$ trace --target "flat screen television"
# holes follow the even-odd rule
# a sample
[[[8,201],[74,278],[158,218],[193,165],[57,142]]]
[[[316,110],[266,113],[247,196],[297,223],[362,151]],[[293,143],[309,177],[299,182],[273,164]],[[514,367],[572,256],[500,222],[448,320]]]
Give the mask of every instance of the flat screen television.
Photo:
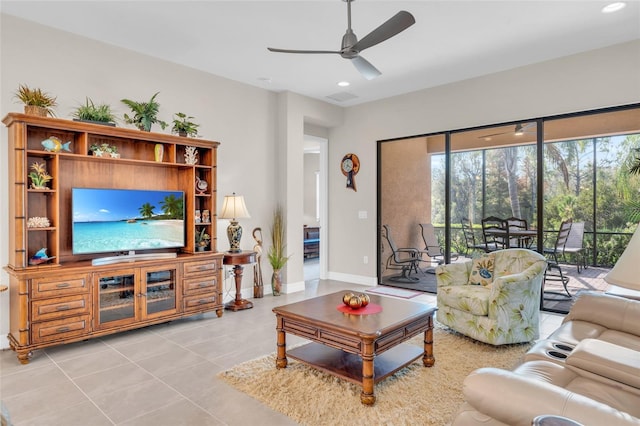
[[[152,190],[134,190],[94,188],[72,188],[72,251],[74,255],[116,252],[131,252],[148,250],[181,248],[185,246],[184,201],[184,191]]]

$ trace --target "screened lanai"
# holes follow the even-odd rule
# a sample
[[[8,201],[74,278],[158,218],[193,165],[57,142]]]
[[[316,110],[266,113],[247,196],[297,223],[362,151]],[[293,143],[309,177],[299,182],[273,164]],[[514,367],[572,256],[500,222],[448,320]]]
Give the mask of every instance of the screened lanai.
[[[446,262],[457,261],[474,255],[474,250],[469,249],[462,228],[463,223],[470,224],[478,245],[483,243],[482,219],[492,216],[503,218],[522,218],[533,235],[527,241],[527,247],[542,252],[544,248],[554,244],[562,221],[570,221],[583,229],[580,254],[595,276],[596,284],[584,284],[585,289],[607,287],[601,278],[612,267],[626,246],[640,219],[640,176],[630,172],[630,165],[638,159],[640,146],[640,105],[628,106],[561,116],[542,118],[379,142],[379,220],[380,224],[379,283],[401,284],[410,289],[410,282],[403,283],[401,270],[389,268],[389,257],[392,253],[381,228],[386,224],[393,236],[396,247],[423,249],[424,243],[420,234],[420,223],[432,223]],[[590,277],[576,273],[574,291],[579,291],[580,281]],[[569,273],[575,261],[574,255],[561,260],[569,262],[564,269]],[[434,276],[424,275],[421,280],[434,280]],[[596,266],[603,274],[594,274]],[[425,271],[430,266],[422,262]]]

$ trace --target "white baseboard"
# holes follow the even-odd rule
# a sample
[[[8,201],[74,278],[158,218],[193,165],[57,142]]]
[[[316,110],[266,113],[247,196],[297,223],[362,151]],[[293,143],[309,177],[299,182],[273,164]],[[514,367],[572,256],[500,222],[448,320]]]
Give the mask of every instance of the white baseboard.
[[[377,286],[377,277],[370,277],[339,273],[329,272],[329,279],[339,281],[351,283],[368,286]],[[304,280],[299,282],[283,284],[282,293],[287,294],[303,291],[305,290],[305,284]],[[253,288],[242,288],[241,293],[243,298],[249,299],[253,298]],[[265,285],[264,292],[265,295],[270,294],[270,286]]]
[[[328,272],[329,279],[339,281],[369,286],[377,286],[377,277],[371,277],[363,276],[333,272]]]
[[[283,285],[283,293],[287,294],[302,291],[306,290],[305,289],[305,281],[300,281],[302,282],[290,283]]]

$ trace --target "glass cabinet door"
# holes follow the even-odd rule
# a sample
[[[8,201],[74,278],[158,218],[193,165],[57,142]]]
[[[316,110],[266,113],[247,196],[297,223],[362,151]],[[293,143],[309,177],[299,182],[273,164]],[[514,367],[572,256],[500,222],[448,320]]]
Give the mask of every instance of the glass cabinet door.
[[[162,312],[176,310],[176,269],[167,269],[165,270],[145,270],[146,296],[146,311],[147,315],[151,315]]]
[[[98,324],[105,324],[124,321],[129,322],[135,320],[135,301],[136,297],[135,293],[135,274],[132,272],[118,275],[102,276],[98,277],[98,297],[99,301]]]

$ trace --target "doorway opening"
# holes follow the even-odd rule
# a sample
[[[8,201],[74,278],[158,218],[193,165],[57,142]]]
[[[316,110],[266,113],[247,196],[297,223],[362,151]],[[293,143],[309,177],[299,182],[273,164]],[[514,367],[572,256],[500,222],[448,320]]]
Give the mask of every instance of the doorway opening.
[[[327,139],[305,134],[304,141],[303,223],[304,227],[303,233],[304,243],[304,281],[318,280],[326,276],[326,252],[327,230],[326,224],[327,210],[327,184],[326,180],[327,160]]]

